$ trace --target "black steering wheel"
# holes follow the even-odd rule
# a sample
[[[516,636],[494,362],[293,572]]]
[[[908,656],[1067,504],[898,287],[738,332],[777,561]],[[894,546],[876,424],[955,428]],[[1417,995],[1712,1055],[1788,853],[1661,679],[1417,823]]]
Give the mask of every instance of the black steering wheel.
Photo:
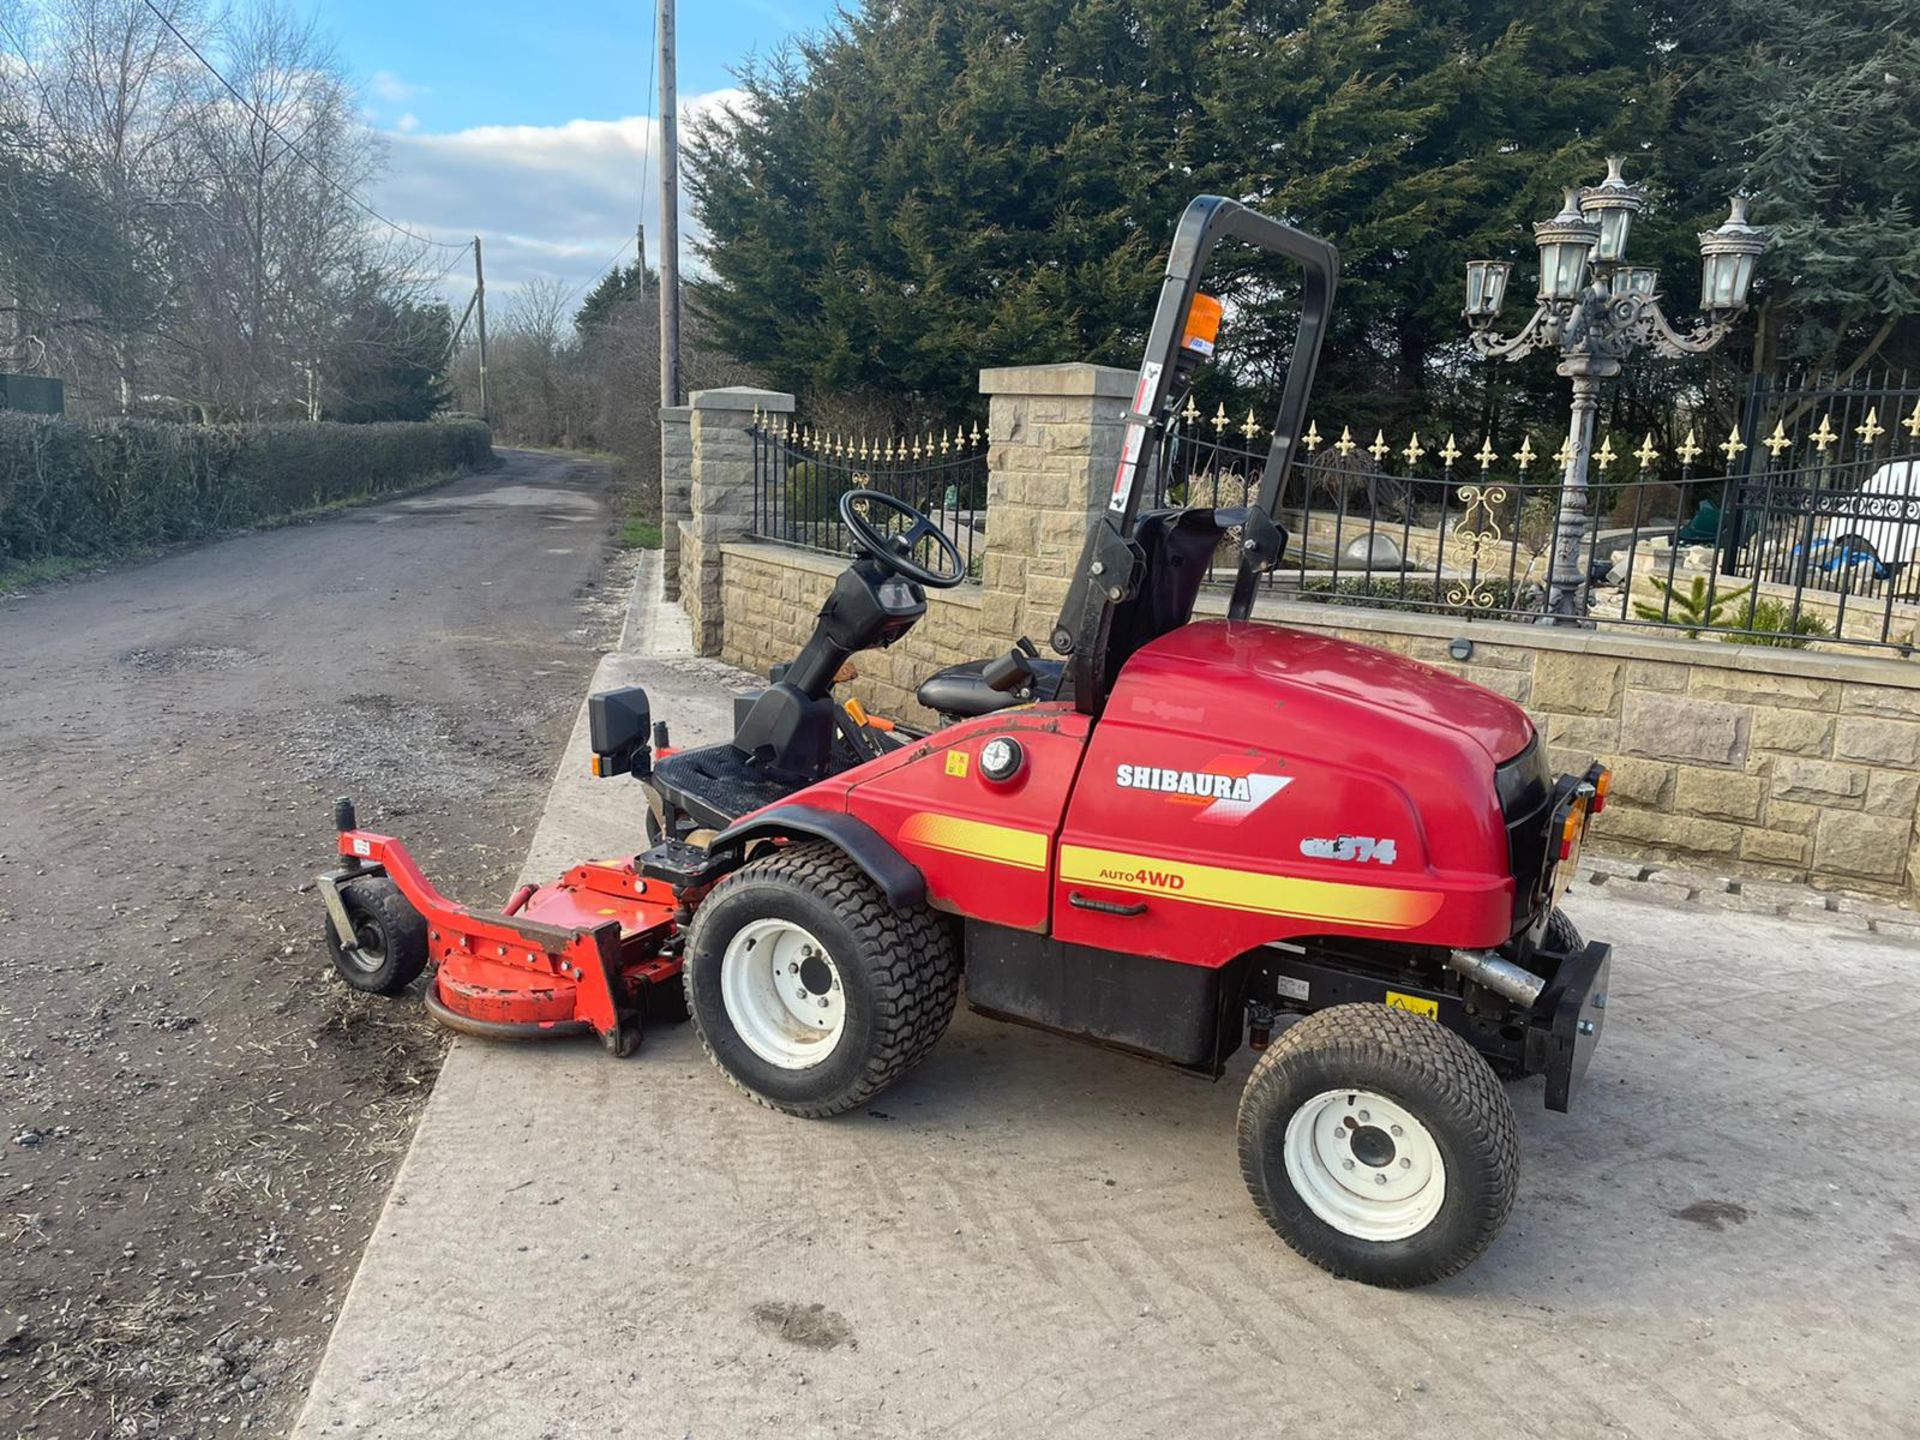
[[[928,587],[942,589],[955,587],[966,578],[966,563],[962,553],[943,527],[907,502],[887,493],[865,488],[845,492],[838,501],[840,515],[860,546],[881,565],[896,575]],[[904,530],[884,531],[871,518],[855,508],[858,501],[876,504],[910,522]],[[946,570],[934,570],[913,559],[913,551],[926,539],[932,539],[950,563]]]

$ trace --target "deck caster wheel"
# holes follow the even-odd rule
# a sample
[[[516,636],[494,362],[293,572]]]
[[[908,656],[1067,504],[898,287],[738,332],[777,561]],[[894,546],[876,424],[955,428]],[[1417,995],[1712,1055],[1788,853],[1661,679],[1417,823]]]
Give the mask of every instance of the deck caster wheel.
[[[1505,1223],[1518,1185],[1517,1144],[1511,1105],[1488,1065],[1463,1039],[1434,1022],[1377,1004],[1332,1006],[1305,1019],[1278,1038],[1257,1063],[1239,1106],[1238,1137],[1242,1171],[1257,1207],[1282,1239],[1303,1257],[1344,1278],[1397,1289],[1431,1283],[1461,1270],[1483,1251]]]
[[[364,876],[343,885],[339,894],[355,933],[357,949],[345,949],[329,916],[324,933],[334,969],[347,984],[359,990],[387,996],[398,995],[424,971],[429,956],[426,921],[386,876]]]
[[[738,1088],[769,1108],[812,1118],[834,1115],[858,1106],[917,1064],[944,1032],[954,1011],[961,967],[950,923],[927,907],[896,908],[856,864],[830,845],[783,845],[760,855],[719,883],[700,906],[688,936],[684,977],[689,1012],[707,1054]]]
[[[644,1036],[644,1025],[640,1014],[621,1017],[615,1029],[601,1037],[603,1046],[616,1058],[625,1058],[636,1052],[641,1046]]]

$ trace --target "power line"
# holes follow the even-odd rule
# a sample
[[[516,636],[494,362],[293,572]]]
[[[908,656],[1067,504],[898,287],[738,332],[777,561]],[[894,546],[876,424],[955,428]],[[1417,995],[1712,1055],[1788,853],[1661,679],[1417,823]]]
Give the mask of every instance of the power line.
[[[657,38],[659,14],[656,6],[653,16],[653,28],[650,34],[648,50],[649,54],[649,69],[646,89],[648,107],[647,114],[642,118],[650,118],[657,107],[657,98],[654,93],[655,68],[658,56]],[[644,208],[652,146],[643,147],[640,194],[641,198],[641,213],[644,214]]]
[[[443,242],[418,233],[380,213],[331,176],[271,123],[255,103],[245,96],[217,69],[152,0],[142,0],[146,7],[204,68],[282,144],[313,171],[324,183],[354,206],[393,230],[420,243],[447,249],[466,249],[465,245],[456,247],[453,242]]]

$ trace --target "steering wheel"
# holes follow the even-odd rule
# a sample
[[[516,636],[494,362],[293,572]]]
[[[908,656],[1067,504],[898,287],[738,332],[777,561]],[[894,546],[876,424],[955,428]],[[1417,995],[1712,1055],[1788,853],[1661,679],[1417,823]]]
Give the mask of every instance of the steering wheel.
[[[861,547],[886,569],[906,579],[931,588],[943,589],[955,587],[966,578],[966,564],[962,553],[943,527],[919,510],[895,496],[872,489],[854,489],[843,494],[838,501],[839,514]],[[885,531],[855,508],[857,502],[876,504],[911,523],[902,531]],[[950,563],[946,570],[934,570],[912,558],[914,550],[926,539],[932,539]]]

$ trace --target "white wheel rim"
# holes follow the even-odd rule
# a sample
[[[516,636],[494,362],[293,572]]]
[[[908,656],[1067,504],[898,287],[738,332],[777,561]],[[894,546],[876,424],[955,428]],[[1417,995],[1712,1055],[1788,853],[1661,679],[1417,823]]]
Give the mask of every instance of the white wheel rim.
[[[1283,1146],[1284,1166],[1293,1188],[1317,1217],[1345,1235],[1375,1243],[1411,1238],[1431,1223],[1444,1201],[1447,1181],[1444,1161],[1429,1129],[1404,1107],[1374,1091],[1351,1089],[1320,1093],[1297,1109],[1289,1120]]]
[[[825,1061],[835,1050],[845,1025],[845,993],[838,970],[826,949],[807,929],[783,919],[753,920],[734,934],[723,953],[720,974],[721,997],[728,1017],[741,1040],[762,1060],[785,1070],[804,1070]]]

